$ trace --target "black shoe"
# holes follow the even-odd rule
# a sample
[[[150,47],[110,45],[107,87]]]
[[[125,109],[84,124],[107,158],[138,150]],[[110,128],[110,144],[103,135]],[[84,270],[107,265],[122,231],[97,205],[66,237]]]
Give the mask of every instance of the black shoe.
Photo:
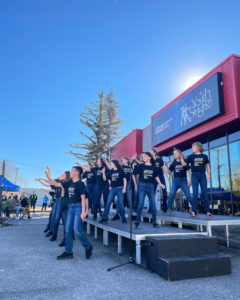
[[[59,256],[58,255],[57,260],[72,259],[73,259],[73,254],[71,253],[64,252]]]
[[[90,258],[92,254],[93,247],[91,245],[89,249],[86,249],[85,254],[86,259],[90,259]]]
[[[52,236],[50,239],[50,241],[56,241],[56,237]]]
[[[29,217],[28,215],[28,219],[31,219],[30,215]]]
[[[63,240],[59,245],[59,247],[64,247],[65,245],[65,240]]]
[[[45,227],[47,228],[43,231],[45,233],[49,231],[49,227]]]
[[[155,228],[159,228],[159,225],[157,223],[153,223],[153,227]]]
[[[119,220],[120,218],[119,214],[115,214],[113,218],[110,220],[116,221],[114,220]]]
[[[99,223],[103,223],[107,222],[107,219],[102,218],[99,222]]]
[[[52,234],[53,233],[49,231],[46,236],[46,237],[50,237]]]
[[[123,220],[122,218],[122,223],[127,223],[127,221],[125,217]]]
[[[139,225],[139,222],[135,222],[135,228],[137,229]]]

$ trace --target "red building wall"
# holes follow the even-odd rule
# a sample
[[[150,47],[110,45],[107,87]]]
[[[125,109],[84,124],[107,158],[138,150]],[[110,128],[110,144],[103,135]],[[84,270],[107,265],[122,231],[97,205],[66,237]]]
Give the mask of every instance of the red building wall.
[[[140,129],[136,129],[126,136],[111,148],[111,159],[115,159],[120,160],[122,156],[126,156],[130,158],[132,158],[142,152],[142,130]]]
[[[223,130],[233,125],[235,121],[239,121],[240,115],[240,56],[235,55],[231,55],[207,74],[194,85],[190,88],[181,94],[167,105],[151,117],[151,120],[165,110],[170,106],[192,90],[215,73],[218,72],[222,72],[223,76],[223,87],[224,99],[225,113],[211,120],[177,136],[155,147],[158,151],[163,152],[172,149],[173,146],[184,144],[185,142],[204,135],[208,135],[217,131]]]

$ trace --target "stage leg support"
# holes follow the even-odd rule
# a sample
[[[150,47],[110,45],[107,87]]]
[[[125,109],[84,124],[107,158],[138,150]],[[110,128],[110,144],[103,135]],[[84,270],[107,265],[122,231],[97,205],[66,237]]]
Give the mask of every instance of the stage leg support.
[[[91,227],[90,223],[87,223],[87,234],[90,235],[91,233],[91,228],[90,225]]]
[[[209,236],[212,236],[212,228],[210,224],[208,224],[207,227],[207,231]]]
[[[107,230],[103,230],[103,244],[106,246],[108,246],[108,231]]]
[[[180,221],[178,224],[178,228],[182,229],[182,223]]]
[[[136,263],[140,265],[141,263],[141,242],[140,240],[136,240]]]
[[[122,254],[122,236],[118,235],[118,254]]]
[[[200,231],[203,232],[203,225],[200,225]]]
[[[96,225],[94,228],[94,239],[98,239],[98,228]]]
[[[228,249],[230,245],[229,242],[229,227],[227,224],[225,227],[226,235],[227,247]]]

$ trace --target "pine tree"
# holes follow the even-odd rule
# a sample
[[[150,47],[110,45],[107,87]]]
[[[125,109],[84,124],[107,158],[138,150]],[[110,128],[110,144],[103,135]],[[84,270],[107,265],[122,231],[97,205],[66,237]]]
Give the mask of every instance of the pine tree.
[[[67,152],[73,155],[80,160],[91,162],[96,162],[97,158],[103,156],[107,157],[109,153],[110,145],[119,135],[118,131],[120,127],[121,121],[117,116],[117,110],[119,106],[119,102],[115,99],[112,92],[105,97],[103,90],[98,96],[99,99],[96,102],[90,101],[91,106],[85,106],[85,112],[80,113],[80,122],[85,126],[87,130],[90,130],[91,134],[89,135],[85,132],[79,131],[81,136],[87,140],[85,143],[77,143],[69,145],[73,148],[83,150],[79,152],[69,151]]]
[[[106,97],[105,100],[105,105],[106,121],[105,134],[106,144],[108,147],[108,151],[106,154],[109,159],[110,159],[110,145],[112,145],[120,135],[119,130],[122,124],[122,122],[118,116],[119,101],[116,100],[112,90]]]

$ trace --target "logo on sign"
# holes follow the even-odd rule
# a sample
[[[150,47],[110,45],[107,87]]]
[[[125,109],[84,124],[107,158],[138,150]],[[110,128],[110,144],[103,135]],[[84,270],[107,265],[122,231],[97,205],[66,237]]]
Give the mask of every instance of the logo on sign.
[[[161,124],[156,127],[155,134],[158,134],[163,131],[170,126],[170,122],[173,121],[173,118],[170,118],[170,119]]]
[[[211,96],[211,91],[208,89],[204,88],[204,91],[200,91],[198,95],[194,97],[191,101],[191,105],[184,104],[181,108],[181,127],[185,126],[189,123],[198,118],[202,118],[207,111],[212,107],[213,101],[213,100]]]

